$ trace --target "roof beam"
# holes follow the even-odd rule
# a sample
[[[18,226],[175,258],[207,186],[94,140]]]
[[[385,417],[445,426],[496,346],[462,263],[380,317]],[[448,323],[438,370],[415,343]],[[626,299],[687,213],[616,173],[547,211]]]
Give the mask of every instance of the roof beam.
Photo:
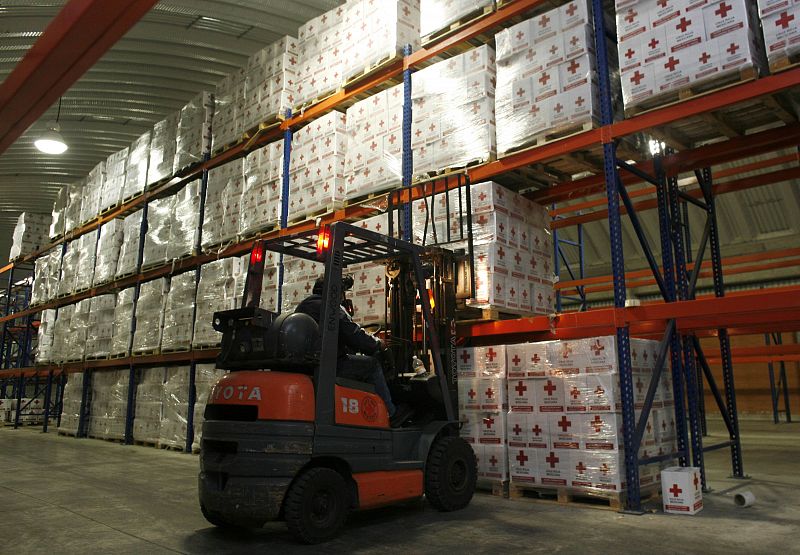
[[[157,0],[69,0],[13,71],[0,86],[0,155],[32,124],[154,5]]]

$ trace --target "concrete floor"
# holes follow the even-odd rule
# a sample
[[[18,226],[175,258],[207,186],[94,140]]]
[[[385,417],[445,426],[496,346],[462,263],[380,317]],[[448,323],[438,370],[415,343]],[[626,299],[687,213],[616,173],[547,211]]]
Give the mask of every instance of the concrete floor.
[[[145,447],[124,446],[98,440],[77,440],[33,429],[0,428],[0,553],[239,553],[285,549],[293,553],[452,553],[455,548],[471,552],[646,553],[798,553],[797,533],[800,529],[800,477],[796,471],[800,452],[800,424],[774,426],[766,422],[742,423],[745,467],[752,479],[744,481],[729,480],[728,450],[709,453],[706,464],[713,493],[706,495],[706,509],[695,517],[652,514],[629,516],[606,510],[567,507],[527,500],[512,501],[483,494],[477,495],[470,506],[459,513],[441,514],[420,503],[352,515],[343,536],[321,548],[296,545],[280,522],[259,531],[226,534],[207,524],[198,510],[196,496],[197,457]],[[747,488],[755,493],[758,505],[744,510],[733,505],[732,492]],[[715,439],[723,438],[715,426]]]

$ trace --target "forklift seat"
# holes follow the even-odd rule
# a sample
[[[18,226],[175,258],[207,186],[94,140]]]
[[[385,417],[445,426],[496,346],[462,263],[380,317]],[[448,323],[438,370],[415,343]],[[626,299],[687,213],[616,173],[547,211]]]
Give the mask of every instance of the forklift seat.
[[[336,385],[340,385],[339,386],[362,391],[369,393],[376,394],[376,391],[374,385],[369,383],[340,377],[337,377],[335,381]]]

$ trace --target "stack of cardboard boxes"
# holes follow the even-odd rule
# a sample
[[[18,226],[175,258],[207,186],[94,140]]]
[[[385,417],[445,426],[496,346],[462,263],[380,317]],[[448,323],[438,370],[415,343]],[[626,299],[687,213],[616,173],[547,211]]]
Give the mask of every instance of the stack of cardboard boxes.
[[[177,129],[179,113],[175,112],[155,124],[152,130],[146,181],[149,186],[172,175],[177,144]]]
[[[167,294],[169,290],[169,283],[166,277],[142,283],[135,309],[136,321],[132,347],[132,354],[143,354],[159,352],[164,320],[164,310]]]
[[[236,160],[211,170],[208,177],[202,235],[202,246],[204,250],[212,250],[227,242],[235,240],[239,230],[239,223],[241,215],[240,208],[244,180],[242,160]]]
[[[9,260],[14,260],[20,257],[33,252],[47,245],[49,241],[49,228],[50,216],[46,214],[39,214],[23,212],[19,215],[12,236],[12,244],[9,257]]]
[[[56,310],[50,309],[40,312],[40,321],[37,333],[37,341],[35,353],[35,359],[37,364],[47,364],[53,360],[53,347],[55,339],[54,335],[55,331],[54,329],[56,318]]]
[[[110,155],[106,160],[106,172],[105,179],[101,193],[101,200],[99,206],[101,212],[117,205],[122,199],[122,193],[125,187],[127,167],[130,147],[126,147]],[[137,146],[137,142],[134,142],[134,146]]]
[[[161,342],[161,352],[189,350],[192,340],[192,330],[196,290],[195,271],[190,271],[178,275],[172,276],[164,307],[163,332]]]
[[[61,273],[61,248],[56,247],[35,260],[34,279],[31,295],[30,305],[33,306],[49,301],[57,296]]]
[[[144,239],[144,243],[142,263],[142,268],[148,268],[164,264],[167,260],[167,252],[171,234],[171,228],[173,221],[174,210],[176,196],[169,196],[148,203],[147,212],[147,229]]]
[[[98,241],[97,243],[93,283],[95,286],[103,284],[113,280],[115,276],[119,259],[120,252],[123,242],[123,220],[119,219],[113,219],[100,227]]]
[[[280,140],[269,144],[264,148],[254,151],[247,156],[244,163],[244,181],[240,204],[239,234],[243,237],[247,237],[259,231],[276,225],[280,221],[283,180],[283,160],[284,140]]]
[[[710,1],[706,0],[616,0],[616,13],[620,75],[624,104],[628,108],[671,92],[711,82],[746,69],[763,67],[764,52],[760,41],[755,3],[745,0]]]
[[[133,426],[133,438],[137,441],[158,444],[162,418],[162,409],[164,393],[165,368],[161,367],[147,368],[140,370],[136,386],[135,403],[135,416]]]
[[[124,185],[120,195],[120,200],[125,201],[136,196],[144,191],[146,184],[148,166],[150,155],[151,131],[147,131],[134,141],[129,147],[126,165]]]
[[[81,409],[81,403],[83,384],[83,373],[69,373],[63,390],[62,407],[58,429],[59,432],[74,435],[78,432]]]
[[[112,344],[110,354],[113,357],[127,356],[130,352],[131,338],[131,326],[134,309],[134,303],[135,287],[120,290],[116,295],[116,299],[112,335]]]
[[[137,271],[138,258],[139,254],[140,236],[143,212],[139,210],[125,217],[122,221],[121,234],[122,238],[115,273],[115,278],[118,279],[131,274]],[[117,233],[121,233],[118,228]]]
[[[169,227],[169,236],[166,249],[166,260],[170,261],[179,259],[185,256],[195,253],[198,236],[198,230],[200,202],[200,181],[193,181],[185,186],[173,196],[174,202],[172,206],[171,219]]]
[[[496,107],[498,152],[502,156],[544,137],[596,121],[599,117],[594,54],[594,34],[587,0],[574,0],[562,6],[522,22],[500,32],[495,37],[497,48],[497,94]]]
[[[771,68],[779,69],[790,64],[790,58],[800,52],[800,0],[758,0],[758,11],[763,31],[766,53]]]
[[[182,108],[179,115],[176,136],[176,149],[173,166],[173,174],[177,173],[187,167],[202,161],[204,155],[211,150],[211,130],[214,113],[214,98],[212,93],[206,92],[201,92]]]
[[[129,371],[125,370],[106,370],[93,372],[91,378],[91,399],[90,414],[88,426],[88,435],[97,438],[123,440],[125,433],[129,377]]]
[[[236,308],[243,292],[247,266],[247,258],[234,258],[221,259],[201,266],[200,279],[197,289],[196,300],[197,308],[192,343],[193,348],[214,346],[219,344],[221,340],[221,334],[213,329],[213,312]]]
[[[491,8],[494,4],[493,0],[420,0],[420,33],[423,40],[441,30],[447,30],[450,25],[469,15],[483,8]]]
[[[89,319],[86,336],[85,358],[90,359],[99,359],[106,358],[111,353],[115,306],[116,299],[114,294],[106,294],[88,298],[90,304]]]
[[[100,206],[102,199],[102,193],[105,181],[106,165],[106,161],[100,161],[89,173],[83,191],[80,220],[82,224],[90,221],[94,219],[100,211]]]

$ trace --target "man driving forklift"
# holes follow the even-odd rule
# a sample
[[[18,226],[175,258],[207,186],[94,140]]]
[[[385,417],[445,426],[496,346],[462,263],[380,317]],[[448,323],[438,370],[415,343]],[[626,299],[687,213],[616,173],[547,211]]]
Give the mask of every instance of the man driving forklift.
[[[339,348],[339,356],[337,362],[337,375],[342,378],[365,382],[373,385],[376,392],[385,403],[392,427],[399,427],[410,417],[412,410],[409,405],[403,404],[397,406],[393,403],[380,359],[387,360],[391,355],[381,339],[368,333],[352,319],[349,312],[340,305],[338,338]],[[324,290],[324,275],[316,279],[310,296],[305,299],[295,308],[295,312],[310,315],[319,326],[323,301],[322,294]],[[343,276],[342,305],[346,304],[345,292],[352,287],[352,276]]]

